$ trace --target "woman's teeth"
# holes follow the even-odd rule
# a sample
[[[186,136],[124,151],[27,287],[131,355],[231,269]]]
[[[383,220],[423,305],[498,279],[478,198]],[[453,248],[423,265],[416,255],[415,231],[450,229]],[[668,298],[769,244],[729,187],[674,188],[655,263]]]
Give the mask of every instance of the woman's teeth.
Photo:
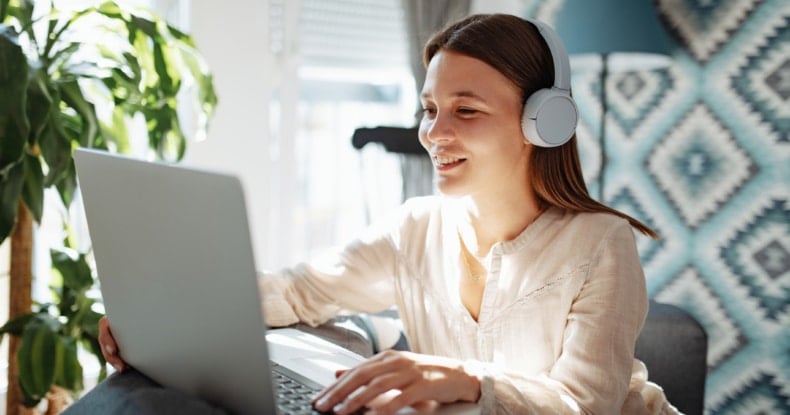
[[[458,162],[464,159],[449,157],[434,156],[434,158],[435,164],[440,165],[446,165]]]

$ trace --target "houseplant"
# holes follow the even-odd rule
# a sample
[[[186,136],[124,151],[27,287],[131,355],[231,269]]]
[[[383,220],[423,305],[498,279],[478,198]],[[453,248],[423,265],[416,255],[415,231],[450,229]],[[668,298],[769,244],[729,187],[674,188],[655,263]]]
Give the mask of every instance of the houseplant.
[[[93,147],[126,154],[134,150],[131,130],[137,126],[148,134],[143,156],[176,161],[183,156],[186,145],[178,104],[186,99],[193,102],[199,130],[204,130],[217,102],[211,77],[190,36],[177,30],[147,10],[132,9],[110,0],[78,9],[65,9],[71,2],[20,0],[0,0],[0,242],[11,238],[10,319],[0,330],[0,334],[10,333],[8,415],[12,415],[37,404],[56,385],[76,394],[82,387],[82,369],[77,358],[78,344],[97,356],[104,367],[96,339],[95,324],[102,311],[94,307],[98,300],[87,295],[95,281],[89,262],[89,252],[78,252],[74,234],[66,231],[63,246],[53,251],[53,304],[31,305],[31,255],[33,222],[40,222],[44,212],[44,189],[55,188],[64,208],[71,206],[77,185],[72,154],[75,147]]]

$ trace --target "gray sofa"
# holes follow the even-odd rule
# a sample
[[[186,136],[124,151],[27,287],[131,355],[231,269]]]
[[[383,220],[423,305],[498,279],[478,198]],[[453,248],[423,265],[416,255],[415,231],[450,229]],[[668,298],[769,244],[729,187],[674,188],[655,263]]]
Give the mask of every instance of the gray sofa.
[[[701,324],[688,313],[677,306],[651,301],[646,323],[637,341],[636,348],[636,357],[643,361],[648,369],[650,381],[662,386],[669,401],[683,413],[689,415],[702,415],[704,407],[705,385],[707,370],[707,335]]]
[[[688,313],[676,306],[651,301],[646,324],[636,344],[636,356],[648,366],[650,380],[662,386],[670,402],[686,415],[701,415],[703,411],[706,372],[707,336],[701,325]],[[120,374],[113,374],[65,411],[63,415],[94,414],[192,414],[205,415],[226,413],[220,409],[176,391],[166,390],[136,371],[130,370]],[[369,335],[365,334],[367,325],[357,316],[328,323],[317,328],[299,324],[300,329],[314,333],[363,355],[369,355],[373,353]],[[360,330],[348,330],[349,323],[355,325]]]

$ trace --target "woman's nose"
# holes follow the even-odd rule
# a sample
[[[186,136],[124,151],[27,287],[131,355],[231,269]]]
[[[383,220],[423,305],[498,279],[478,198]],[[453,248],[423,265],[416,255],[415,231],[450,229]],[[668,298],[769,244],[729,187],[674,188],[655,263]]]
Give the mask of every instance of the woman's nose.
[[[438,113],[432,118],[424,118],[421,123],[420,130],[423,131],[426,138],[429,143],[438,143],[450,141],[454,138],[454,134],[451,121],[445,114]]]

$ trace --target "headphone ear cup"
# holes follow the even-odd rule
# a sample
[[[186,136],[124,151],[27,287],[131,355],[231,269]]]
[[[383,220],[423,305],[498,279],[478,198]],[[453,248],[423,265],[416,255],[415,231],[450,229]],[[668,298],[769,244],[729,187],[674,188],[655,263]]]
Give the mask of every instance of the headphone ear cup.
[[[533,93],[527,100],[524,106],[522,117],[522,131],[526,140],[534,145],[542,147],[556,147],[566,143],[574,134],[578,120],[578,110],[572,97],[566,92],[557,88],[544,88]]]

